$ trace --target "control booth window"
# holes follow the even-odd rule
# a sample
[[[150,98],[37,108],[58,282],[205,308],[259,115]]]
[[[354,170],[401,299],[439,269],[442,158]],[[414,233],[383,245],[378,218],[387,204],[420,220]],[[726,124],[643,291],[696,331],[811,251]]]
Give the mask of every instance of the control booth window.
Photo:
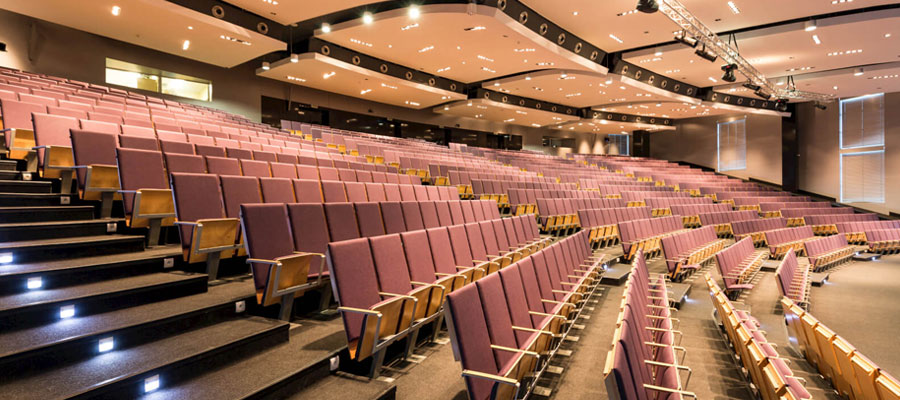
[[[717,123],[717,147],[718,171],[746,170],[746,119],[742,118],[733,121],[721,122]]]
[[[884,129],[884,94],[876,94],[840,100],[840,156],[841,202],[850,203],[859,202],[884,203],[885,191],[885,177],[884,164],[885,152]]]
[[[157,69],[123,61],[106,58],[106,83],[114,85],[203,101],[212,101],[212,82],[203,79]]]
[[[630,155],[630,135],[624,134],[608,134],[609,142],[609,147],[607,153],[613,155],[621,155],[626,156]]]

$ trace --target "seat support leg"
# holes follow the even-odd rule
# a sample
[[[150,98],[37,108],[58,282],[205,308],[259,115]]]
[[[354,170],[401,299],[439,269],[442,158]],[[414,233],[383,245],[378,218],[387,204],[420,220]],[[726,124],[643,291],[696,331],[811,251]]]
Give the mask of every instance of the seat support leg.
[[[159,245],[161,226],[162,219],[158,218],[150,218],[148,222],[149,226],[148,225],[149,230],[147,236],[147,247],[154,247]],[[215,261],[218,262],[218,260]]]
[[[282,296],[280,309],[279,314],[279,319],[281,320],[290,322],[292,316],[293,304],[294,306],[295,293],[291,292]]]
[[[99,215],[100,219],[107,219],[111,217],[112,206],[115,192],[101,192],[101,200],[100,213]]]
[[[332,298],[332,292],[331,285],[322,285],[320,292],[320,296],[319,311],[323,312],[329,308]]]
[[[377,378],[380,374],[381,369],[384,361],[386,351],[386,347],[377,351],[372,357],[370,369],[368,376],[371,380]]]
[[[216,281],[217,279],[218,270],[220,258],[220,252],[213,252],[208,254],[207,253],[206,270],[208,277],[208,281],[211,282]]]
[[[417,343],[418,335],[420,331],[420,328],[416,328],[410,332],[407,341],[406,348],[404,354],[406,359],[412,355]]]
[[[74,170],[62,170],[60,176],[61,184],[60,189],[60,193],[64,195],[71,194],[72,190],[72,185]]]

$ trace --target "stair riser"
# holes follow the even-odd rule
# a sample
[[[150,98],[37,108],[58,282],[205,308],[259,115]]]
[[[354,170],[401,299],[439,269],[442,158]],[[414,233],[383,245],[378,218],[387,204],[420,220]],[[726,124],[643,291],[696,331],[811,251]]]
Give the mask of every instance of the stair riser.
[[[206,275],[198,275],[196,279],[187,280],[111,293],[82,298],[76,301],[50,302],[7,310],[0,314],[0,326],[31,327],[55,322],[60,320],[60,306],[74,304],[76,312],[74,318],[102,313],[114,310],[200,293],[206,292],[208,287]]]
[[[101,265],[95,265],[56,271],[49,273],[37,273],[10,275],[6,277],[0,277],[0,296],[18,293],[26,292],[28,277],[42,277],[42,290],[71,286],[152,273],[164,272],[164,258],[149,259]],[[175,257],[177,262],[180,257]]]
[[[236,316],[234,303],[226,303],[218,305],[178,315],[167,319],[152,321],[123,329],[80,338],[73,340],[52,344],[25,352],[8,356],[0,359],[0,369],[16,365],[19,370],[37,370],[54,367],[61,364],[80,361],[98,355],[98,343],[101,338],[113,336],[116,349],[125,349],[158,340],[193,329],[225,321]],[[244,300],[252,302],[252,297]]]
[[[336,353],[324,358],[320,361],[302,370],[298,371],[291,376],[262,390],[245,397],[246,400],[256,400],[286,398],[297,392],[330,374],[330,358],[337,355]]]
[[[27,206],[58,206],[63,205],[58,195],[50,196],[31,197],[26,195],[14,196],[2,195],[4,196],[0,196],[0,207]],[[78,199],[68,196],[70,202],[73,204]]]
[[[11,170],[13,171],[0,169],[0,180],[17,180],[21,179],[21,174],[17,171]]]
[[[97,223],[89,223],[74,225],[50,226],[21,227],[17,228],[0,228],[0,242],[51,239],[71,237],[96,236],[112,233],[107,231],[107,223],[103,222]]]
[[[0,160],[0,171],[17,171],[18,169],[17,162],[13,160]]]
[[[14,249],[5,251],[9,251],[13,253],[15,262],[20,263],[25,263],[72,258],[107,255],[143,251],[144,249],[144,242],[140,239],[128,239],[108,242],[100,242],[70,243],[63,245],[33,247],[19,250]]]
[[[22,181],[8,181],[0,183],[0,192],[7,193],[52,193],[53,185],[49,182],[42,182],[34,181],[30,182]]]
[[[134,398],[144,395],[144,379],[158,374],[163,385],[161,389],[186,381],[230,361],[261,352],[271,347],[287,342],[289,338],[289,325],[279,325],[238,341],[211,350],[188,359],[180,360],[161,368],[134,377],[111,383],[88,392],[72,397],[72,399],[106,399],[115,400],[125,398]]]
[[[14,212],[6,211],[0,212],[0,223],[13,223],[36,222],[84,220],[93,219],[93,210],[82,209],[81,208],[68,210],[36,210],[24,212]]]

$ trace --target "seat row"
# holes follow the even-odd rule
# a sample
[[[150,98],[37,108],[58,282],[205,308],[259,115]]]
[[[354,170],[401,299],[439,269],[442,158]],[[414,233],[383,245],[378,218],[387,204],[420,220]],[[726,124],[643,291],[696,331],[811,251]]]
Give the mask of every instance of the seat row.
[[[578,218],[583,229],[588,230],[589,234],[590,242],[594,248],[603,247],[617,244],[619,240],[618,223],[628,221],[651,218],[649,207],[617,207],[613,208],[600,208],[578,209]],[[621,201],[619,198],[614,201]]]
[[[680,281],[703,266],[708,264],[718,252],[725,248],[727,242],[718,238],[713,227],[705,227],[676,233],[662,237],[662,247],[668,271],[669,278],[674,281]]]
[[[811,286],[811,282],[809,278],[810,266],[799,263],[797,254],[791,250],[780,263],[776,271],[775,279],[782,297],[787,297],[800,306],[805,309],[809,309],[809,299]]]
[[[607,394],[611,400],[681,399],[685,397],[698,398],[695,394],[686,390],[692,371],[682,364],[686,354],[685,348],[679,345],[682,333],[676,330],[677,319],[672,317],[666,286],[665,275],[649,275],[643,254],[636,254],[620,305],[612,345],[607,355],[603,373]]]
[[[648,256],[655,256],[661,252],[661,238],[683,230],[683,225],[680,216],[670,216],[657,218],[626,221],[618,222],[618,229],[619,235],[623,248],[624,258],[631,261],[635,255],[639,253],[643,253]]]
[[[804,221],[806,225],[811,226],[816,235],[833,235],[838,233],[837,224],[849,222],[870,222],[879,221],[880,217],[874,213],[855,213],[853,214],[841,214],[819,215],[809,215],[804,217]]]
[[[801,353],[805,356],[806,360],[824,376],[841,395],[855,400],[870,399],[891,400],[900,398],[900,382],[865,356],[847,341],[826,326],[807,311],[805,311],[789,298],[783,296],[781,303],[789,334],[795,338]]]
[[[659,216],[664,216],[673,215],[672,207],[679,205],[712,205],[712,199],[697,197],[649,197],[644,199],[646,205],[652,209],[652,214],[654,217]]]
[[[869,241],[866,232],[877,230],[887,230],[900,229],[900,220],[888,220],[880,221],[856,221],[835,223],[837,233],[845,235],[849,243],[856,244],[865,244]]]
[[[809,202],[770,202],[766,201],[766,202],[759,203],[759,208],[760,216],[764,218],[769,218],[782,216],[781,210],[787,208],[827,208],[831,207],[831,203],[825,202],[817,202],[813,201]]]
[[[784,192],[754,192],[745,194],[735,193],[723,193],[716,197],[720,197],[719,202],[731,202],[737,210],[746,210],[761,211],[761,203],[806,203],[811,200],[805,196],[786,196]]]
[[[662,187],[666,190],[656,191],[638,190],[640,191],[630,190],[621,192],[622,199],[626,201],[626,206],[633,207],[638,207],[647,206],[646,199],[651,197],[656,198],[690,198],[689,194],[681,192],[675,192],[668,188]]]
[[[804,245],[806,241],[816,238],[810,226],[802,226],[800,227],[778,229],[765,232],[765,238],[772,258],[780,259],[790,252],[797,252],[802,253],[805,249]]]
[[[844,235],[833,235],[813,240],[805,241],[805,251],[810,263],[812,269],[817,272],[848,261],[857,253],[854,246],[849,245]]]
[[[789,227],[797,226],[810,225],[805,222],[805,217],[816,215],[842,215],[855,214],[855,209],[848,207],[829,207],[827,208],[819,207],[795,208],[785,208],[781,209],[781,216],[787,219],[787,223]]]
[[[592,295],[602,272],[602,260],[592,260],[586,234],[580,233],[561,240],[516,262],[494,274],[485,277],[448,295],[445,310],[454,356],[460,363],[470,399],[505,399],[528,398],[586,302]]]
[[[724,206],[729,208],[729,211],[721,211],[702,213],[698,215],[701,226],[713,226],[718,236],[726,238],[734,236],[732,224],[738,221],[758,220],[758,215],[752,211],[731,211],[730,205],[722,204]]]
[[[730,295],[732,298],[736,298],[742,291],[753,289],[754,285],[751,283],[760,270],[762,266],[768,258],[768,252],[763,250],[759,251],[756,250],[750,238],[744,238],[726,249],[716,254],[716,263],[723,280],[726,294]]]
[[[682,217],[685,228],[695,228],[703,226],[702,222],[700,218],[700,214],[708,213],[727,212],[732,211],[731,206],[726,204],[719,204],[711,203],[711,200],[707,198],[697,198],[707,200],[707,202],[695,204],[675,204],[670,206],[671,214],[677,215],[681,215]]]
[[[868,230],[864,232],[870,252],[885,254],[894,254],[900,251],[900,229],[880,229],[876,230]]]
[[[754,219],[731,222],[732,231],[736,241],[747,237],[751,237],[755,246],[759,247],[765,245],[765,232],[773,230],[780,229],[787,227],[785,218],[781,217],[761,219],[755,216]]]
[[[514,215],[521,215],[527,213],[537,213],[537,198],[544,198],[574,199],[578,209],[587,208],[596,208],[617,207],[620,203],[623,208],[625,203],[618,199],[609,199],[592,196],[592,192],[580,190],[573,190],[569,191],[561,190],[510,188],[507,192],[511,209]]]
[[[721,290],[712,278],[707,275],[707,284],[711,298],[715,306],[717,316],[736,359],[743,368],[761,398],[765,400],[810,399],[811,395],[804,386],[804,381],[795,375],[789,366],[788,361],[780,356],[774,343],[769,342],[758,321],[748,313],[737,309]]]

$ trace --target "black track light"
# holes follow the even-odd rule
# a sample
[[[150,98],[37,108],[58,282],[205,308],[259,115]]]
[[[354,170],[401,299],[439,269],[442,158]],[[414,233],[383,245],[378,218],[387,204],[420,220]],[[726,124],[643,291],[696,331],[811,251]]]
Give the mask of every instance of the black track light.
[[[715,62],[716,61],[718,57],[712,52],[707,49],[705,43],[702,49],[696,49],[695,54],[711,62]]]
[[[821,110],[826,110],[827,108],[826,104],[820,102],[816,102],[815,105],[815,107]]]
[[[679,35],[674,36],[674,40],[690,47],[695,48],[699,43],[699,41],[695,38],[691,37],[687,37],[685,32],[684,31]]]
[[[756,85],[752,83],[748,82],[748,83],[743,84],[743,88],[744,87],[754,92],[760,90],[760,86]]]
[[[729,64],[721,66],[721,68],[725,73],[722,78],[723,81],[730,82],[735,82],[736,80],[735,73],[734,73],[737,68],[737,64]]]
[[[637,10],[646,13],[654,13],[658,11],[659,7],[657,0],[638,0],[638,3],[636,7]]]
[[[767,93],[761,88],[760,88],[754,91],[754,93],[755,95],[764,99],[767,100],[771,99],[772,95],[768,93]]]
[[[776,108],[777,110],[782,112],[786,112],[788,108],[788,100],[783,98],[780,98],[776,100]]]

